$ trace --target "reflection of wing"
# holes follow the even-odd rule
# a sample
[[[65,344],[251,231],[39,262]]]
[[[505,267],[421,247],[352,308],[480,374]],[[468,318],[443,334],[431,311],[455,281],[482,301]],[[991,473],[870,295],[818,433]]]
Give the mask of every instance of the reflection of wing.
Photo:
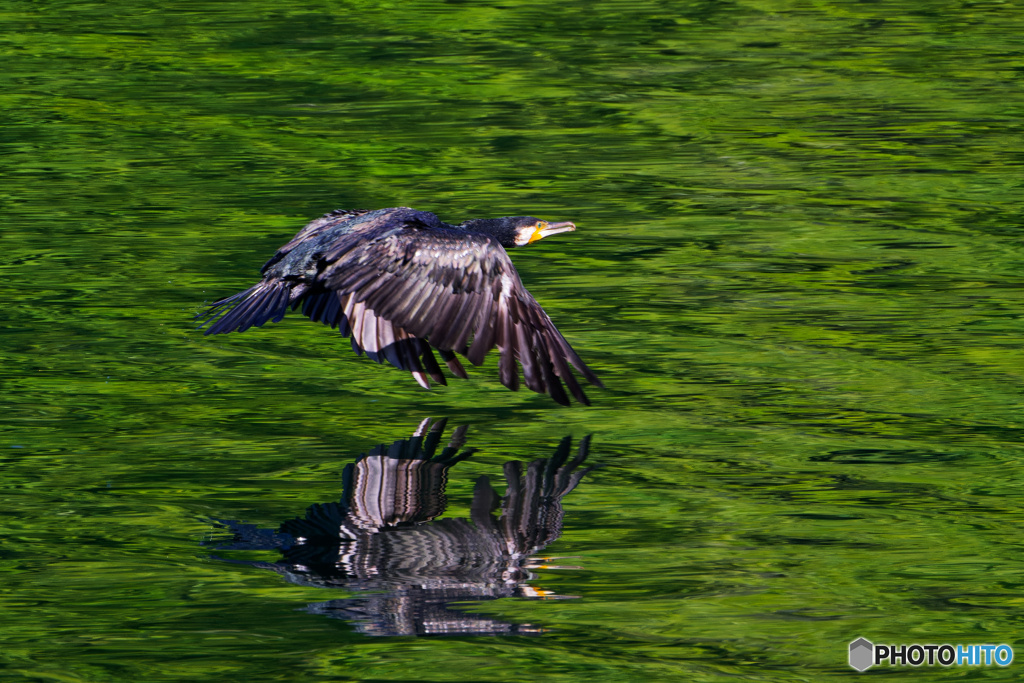
[[[484,476],[475,485],[470,520],[458,518],[434,519],[443,512],[447,469],[471,453],[469,449],[461,451],[465,429],[456,430],[447,448],[435,456],[445,423],[424,421],[411,439],[380,446],[346,468],[345,494],[340,502],[310,506],[304,519],[286,521],[272,537],[248,525],[228,523],[236,534],[234,548],[255,548],[260,540],[284,553],[283,563],[258,563],[297,584],[376,592],[372,595],[312,605],[311,610],[358,621],[363,632],[377,635],[532,632],[533,627],[520,627],[448,609],[447,603],[508,597],[558,597],[526,585],[533,577],[531,556],[558,538],[562,528],[562,498],[573,490],[590,468],[580,469],[589,451],[589,436],[581,441],[577,454],[570,460],[571,439],[564,438],[551,458],[532,462],[524,471],[520,462],[505,463],[506,493],[501,498]]]
[[[589,451],[590,435],[582,439],[576,456],[567,463],[571,447],[571,437],[563,438],[551,459],[531,461],[524,478],[521,463],[516,461],[505,462],[504,473],[508,486],[501,508],[501,516],[496,522],[489,513],[493,510],[495,493],[488,493],[489,485],[484,477],[477,483],[472,510],[472,519],[478,527],[492,529],[494,534],[501,538],[509,554],[527,555],[537,552],[558,538],[561,533],[563,513],[560,500],[575,488],[584,475],[593,468],[576,470],[585,460]]]
[[[445,490],[448,469],[475,452],[472,448],[461,450],[465,443],[466,426],[457,428],[450,438],[448,445],[436,454],[447,420],[431,421],[425,418],[410,439],[397,441],[389,446],[381,444],[345,467],[343,474],[343,493],[341,503],[310,506],[305,519],[284,522],[280,530],[308,542],[331,543],[356,532],[341,533],[343,528],[352,527],[371,531],[407,522],[424,522],[442,514],[446,506]]]
[[[204,316],[211,325],[204,334],[221,334],[281,320],[288,308],[302,305],[302,312],[311,320],[338,327],[343,335],[351,336],[354,351],[411,372],[418,382],[429,389],[429,378],[441,384],[447,383],[430,348],[434,346],[455,376],[467,378],[454,353],[460,353],[477,366],[494,347],[500,348],[499,380],[514,391],[519,388],[518,360],[528,389],[551,395],[559,404],[570,404],[562,381],[580,403],[590,403],[570,369],[571,364],[592,384],[603,385],[582,361],[522,283],[506,251],[495,238],[444,224],[435,215],[406,208],[373,212],[345,212],[311,222],[264,266],[264,279],[249,290],[215,302]]]
[[[448,469],[454,464],[472,454],[473,448],[459,454],[458,450],[464,442],[465,426],[457,429],[448,445],[439,456],[433,457],[436,446],[445,425],[444,421],[436,422],[429,433],[427,443],[423,444],[422,429],[428,424],[426,420],[412,440],[396,442],[383,454],[383,447],[378,447],[352,465],[347,466],[345,473],[346,488],[352,488],[349,496],[350,516],[360,527],[369,529],[395,525],[404,522],[416,522],[430,520],[443,513],[446,506],[445,490]]]

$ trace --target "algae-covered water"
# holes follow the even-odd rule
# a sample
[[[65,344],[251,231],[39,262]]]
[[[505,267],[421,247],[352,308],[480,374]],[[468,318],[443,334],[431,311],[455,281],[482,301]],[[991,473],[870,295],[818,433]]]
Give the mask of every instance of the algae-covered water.
[[[1020,665],[851,669],[847,644],[861,636],[875,643],[1009,644],[1024,661],[1023,420],[1024,12],[1017,3],[940,1],[538,2],[70,2],[10,0],[0,8],[0,287],[0,677],[14,681],[817,681],[869,675],[875,680],[1020,680]],[[252,285],[263,262],[306,221],[331,209],[396,206],[433,211],[446,220],[525,214],[575,222],[580,229],[512,254],[524,282],[608,389],[588,389],[594,406],[562,408],[544,396],[502,388],[493,356],[467,380],[425,392],[406,373],[353,356],[345,339],[298,316],[242,334],[203,338],[191,321],[204,304]],[[419,483],[417,506],[389,530],[343,500],[359,455],[413,436],[426,418],[448,421],[439,450],[461,425],[471,455],[445,469],[443,493]],[[309,510],[359,537],[305,554],[294,532]],[[518,510],[505,492],[544,475],[540,516],[501,528]],[[553,463],[590,434],[589,471],[568,492]],[[449,546],[446,565],[425,550],[426,537]]]

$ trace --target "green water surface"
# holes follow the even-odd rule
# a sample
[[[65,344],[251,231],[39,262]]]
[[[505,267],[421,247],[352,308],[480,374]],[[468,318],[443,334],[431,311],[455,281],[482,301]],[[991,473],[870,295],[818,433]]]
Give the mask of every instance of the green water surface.
[[[539,2],[305,0],[141,3],[7,0],[0,5],[0,572],[0,679],[16,681],[818,681],[863,676],[876,680],[1019,680],[1024,653],[1024,399],[1024,321],[1024,10],[1017,2],[804,0]],[[405,437],[427,416],[466,426],[475,454],[448,483],[449,515],[465,518],[477,476],[499,477],[505,461],[546,457],[562,437],[594,434],[590,461],[601,465],[565,500],[563,536],[544,551],[580,568],[539,570],[534,585],[570,600],[500,599],[464,609],[545,630],[533,636],[371,637],[305,607],[344,596],[344,591],[296,585],[253,566],[211,557],[212,519],[243,520],[269,529],[338,494],[342,467],[375,444]],[[608,389],[589,389],[593,407],[561,408],[546,397],[500,386],[494,354],[470,379],[425,392],[405,373],[353,356],[345,339],[298,316],[239,335],[201,337],[190,321],[205,303],[252,285],[264,260],[306,221],[332,208],[430,209],[447,221],[525,213],[580,226],[513,255],[524,282]],[[846,644],[861,636],[877,643],[1008,643],[1019,653],[1010,667],[849,668]],[[232,556],[275,562],[270,551]]]

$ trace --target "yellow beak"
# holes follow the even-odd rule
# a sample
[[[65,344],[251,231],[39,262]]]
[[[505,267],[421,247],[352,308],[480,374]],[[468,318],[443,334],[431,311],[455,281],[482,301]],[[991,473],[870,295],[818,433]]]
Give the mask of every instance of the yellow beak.
[[[576,227],[572,222],[560,222],[556,223],[540,223],[530,238],[529,244],[546,237],[564,232],[575,231]]]

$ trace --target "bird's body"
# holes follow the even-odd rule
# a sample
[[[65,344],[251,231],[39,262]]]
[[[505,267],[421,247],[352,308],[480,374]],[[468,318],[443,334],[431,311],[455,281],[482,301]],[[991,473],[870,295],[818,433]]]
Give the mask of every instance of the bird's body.
[[[526,386],[539,393],[549,393],[558,403],[569,404],[562,381],[579,402],[590,404],[569,368],[570,363],[592,384],[602,384],[578,357],[522,283],[504,248],[525,245],[542,237],[576,229],[571,223],[549,223],[530,217],[473,220],[457,225],[445,223],[432,213],[401,207],[371,211],[334,211],[309,223],[262,267],[262,281],[246,291],[213,303],[206,315],[207,334],[226,333],[281,320],[289,307],[301,309],[311,320],[338,327],[343,335],[351,336],[353,349],[379,362],[386,361],[411,373],[422,386],[429,388],[429,379],[447,384],[430,348],[435,347],[453,374],[467,377],[455,354],[463,354],[473,365],[480,365],[489,349],[500,348],[500,382],[516,391],[520,383],[516,361],[520,362]]]

